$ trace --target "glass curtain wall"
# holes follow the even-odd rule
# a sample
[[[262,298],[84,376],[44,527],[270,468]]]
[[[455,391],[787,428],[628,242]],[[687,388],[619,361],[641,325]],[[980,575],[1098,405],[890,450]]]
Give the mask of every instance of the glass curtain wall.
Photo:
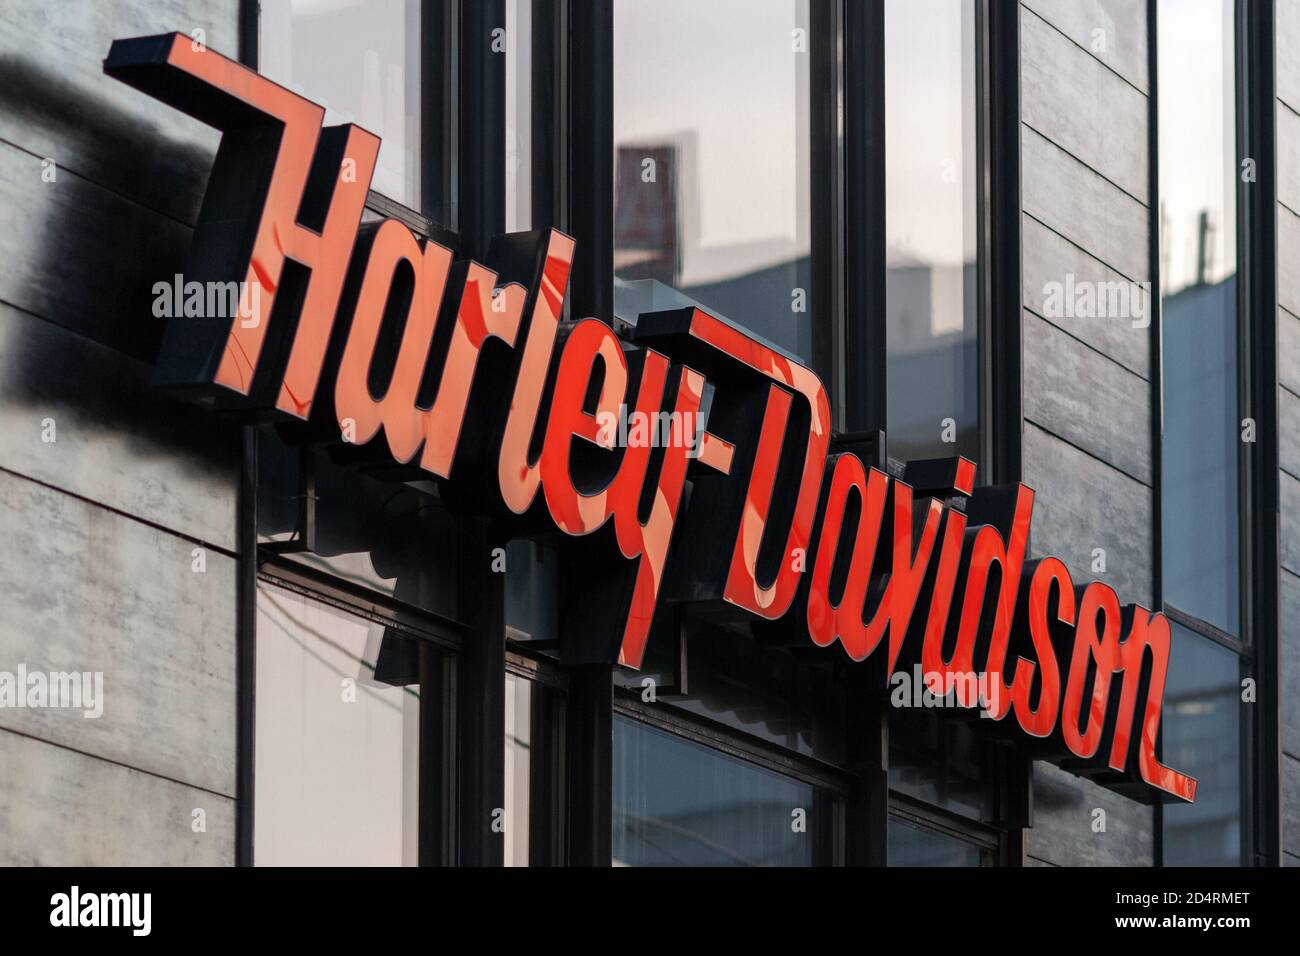
[[[1242,863],[1242,651],[1250,638],[1242,631],[1240,608],[1240,526],[1238,476],[1246,425],[1241,419],[1238,395],[1238,188],[1236,6],[1231,0],[1162,0],[1157,4],[1160,260],[1162,311],[1163,432],[1161,449],[1162,581],[1164,604],[1175,617],[1162,746],[1165,760],[1199,778],[1198,800],[1194,805],[1167,805],[1163,810],[1165,863],[1190,865],[1234,865]]]
[[[886,0],[884,10],[885,99],[887,423],[888,455],[900,461],[961,455],[977,460],[979,445],[978,350],[978,263],[976,11],[974,0]]]

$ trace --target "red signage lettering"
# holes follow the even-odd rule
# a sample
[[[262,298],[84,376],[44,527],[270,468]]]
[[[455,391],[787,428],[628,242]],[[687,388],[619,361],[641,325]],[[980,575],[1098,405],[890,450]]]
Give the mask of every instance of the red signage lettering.
[[[1194,800],[1197,781],[1158,762],[1156,748],[1171,638],[1165,616],[1121,601],[1105,584],[1076,585],[1061,560],[1026,558],[1035,493],[1023,485],[976,489],[974,463],[953,459],[941,494],[927,483],[923,494],[846,452],[831,453],[830,406],[815,372],[698,307],[641,316],[630,343],[598,319],[562,320],[575,242],[555,231],[497,237],[485,264],[456,261],[451,249],[418,238],[397,220],[359,225],[380,141],[354,125],[322,130],[323,109],[180,34],[116,41],[105,64],[106,72],[224,131],[189,256],[194,278],[246,282],[256,289],[259,321],[174,319],[165,331],[156,380],[223,408],[266,411],[323,425],[336,441],[370,447],[382,434],[390,459],[441,479],[475,508],[533,523],[540,519],[598,558],[583,566],[586,589],[566,620],[566,659],[641,665],[656,609],[664,600],[713,601],[765,620],[791,617],[819,647],[837,643],[857,662],[885,648],[887,672],[919,659],[928,689],[985,712],[992,727],[1014,720],[1040,754],[1097,777],[1126,776],[1182,800]],[[639,423],[663,420],[667,442],[617,442],[608,424],[630,415]],[[372,371],[381,346],[397,356],[382,395],[373,393]],[[404,310],[398,342],[384,342],[386,314]],[[322,378],[333,372],[333,389],[317,404]],[[981,691],[965,680],[978,672],[986,678]]]

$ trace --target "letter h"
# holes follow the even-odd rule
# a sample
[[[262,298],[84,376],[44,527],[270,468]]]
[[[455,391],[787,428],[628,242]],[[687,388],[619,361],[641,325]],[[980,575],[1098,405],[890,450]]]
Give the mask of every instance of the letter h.
[[[309,415],[379,149],[379,137],[352,124],[322,129],[325,109],[180,33],[115,41],[103,66],[108,74],[222,131],[222,138],[201,207],[188,260],[186,281],[245,282],[251,307],[236,317],[171,318],[166,328],[155,372],[155,384],[197,393],[201,399],[223,407],[255,408],[271,404],[297,419]]]

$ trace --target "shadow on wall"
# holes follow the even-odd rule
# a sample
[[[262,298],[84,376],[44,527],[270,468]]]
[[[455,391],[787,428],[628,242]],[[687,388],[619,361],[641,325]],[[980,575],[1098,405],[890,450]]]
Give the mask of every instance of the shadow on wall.
[[[37,428],[46,416],[73,430],[59,432],[59,457],[30,475],[124,508],[112,495],[87,491],[114,480],[157,485],[151,492],[126,496],[138,503],[169,497],[230,499],[239,459],[238,430],[150,387],[149,382],[165,322],[153,315],[153,285],[183,270],[192,227],[156,209],[165,204],[182,207],[192,221],[213,157],[146,122],[131,119],[107,97],[93,98],[38,62],[6,54],[0,57],[0,111],[33,130],[34,141],[66,142],[71,172],[57,155],[54,181],[43,179],[42,157],[0,142],[0,206],[7,210],[0,247],[6,265],[0,276],[0,334],[0,419]],[[175,515],[140,514],[166,524]],[[86,475],[57,474],[59,469],[85,469]],[[213,528],[185,528],[201,538]],[[19,459],[13,467],[31,472]],[[233,512],[227,519],[233,541]]]
[[[91,86],[75,86],[63,74],[50,70],[48,61],[0,53],[0,109],[36,135],[65,145],[70,158],[52,157],[62,165],[71,165],[71,157],[76,157],[79,174],[98,185],[191,226],[196,220],[219,138],[218,132],[168,107],[140,97],[139,109],[170,113],[167,124],[156,123],[128,113],[113,98]],[[178,139],[177,132],[210,140],[208,147]],[[115,89],[121,84],[102,76],[103,89]],[[122,86],[123,96],[139,97],[138,93]]]

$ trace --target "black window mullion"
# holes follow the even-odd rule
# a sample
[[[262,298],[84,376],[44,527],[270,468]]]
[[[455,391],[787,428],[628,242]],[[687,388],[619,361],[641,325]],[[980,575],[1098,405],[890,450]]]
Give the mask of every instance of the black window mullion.
[[[461,3],[457,0],[422,0],[423,35],[421,96],[422,102],[422,159],[423,165],[422,204],[427,215],[451,235],[459,229],[456,174],[459,142],[459,28]]]
[[[1016,5],[980,0],[977,19],[978,123],[978,282],[979,428],[983,481],[992,484],[1017,482],[1023,479],[1023,354],[1022,239],[1020,73],[1020,11]],[[1024,859],[1024,829],[1031,824],[1033,760],[998,757],[995,775],[997,818],[1003,830],[997,854],[999,864],[1022,866]]]
[[[845,206],[844,153],[841,140],[843,91],[841,30],[845,13],[841,0],[812,0],[809,8],[811,45],[809,104],[811,235],[812,364],[827,388],[831,399],[833,424],[842,420],[843,364],[840,359],[844,316],[844,260]]]
[[[836,338],[840,351],[835,360],[843,380],[837,424],[847,435],[867,436],[882,433],[887,424],[886,334],[885,125],[884,3],[848,3],[844,7],[844,119],[844,236],[845,282],[843,322]]]
[[[568,309],[574,317],[595,317],[610,323],[613,318],[613,200],[613,10],[610,4],[570,0],[554,0],[552,24],[561,47],[551,59],[555,67],[566,71],[555,100],[563,105],[559,125],[553,135],[562,148],[554,152],[555,201],[568,200],[562,218],[576,242]],[[571,670],[566,716],[567,863],[582,866],[609,866],[612,858],[613,679],[611,666],[588,666]]]
[[[980,430],[984,477],[991,483],[1017,482],[1022,478],[1023,392],[1022,381],[1022,309],[1020,135],[1020,12],[1017,5],[984,0],[980,6],[979,104],[982,115],[978,124],[980,203],[980,305],[979,340],[981,395]]]
[[[1272,0],[1239,4],[1239,108],[1243,155],[1255,158],[1256,182],[1241,184],[1239,227],[1242,252],[1240,300],[1239,377],[1244,415],[1256,421],[1256,442],[1241,444],[1240,516],[1242,568],[1242,633],[1254,651],[1252,673],[1258,694],[1242,726],[1254,732],[1243,748],[1250,771],[1244,783],[1253,840],[1247,851],[1258,865],[1280,866],[1282,849],[1281,791],[1280,576],[1280,527],[1277,291],[1276,64],[1274,30],[1275,9]]]
[[[237,503],[237,545],[238,555],[236,593],[236,784],[235,861],[238,866],[254,866],[255,729],[256,647],[258,550],[257,534],[258,476],[256,428],[249,423],[241,426],[240,474]],[[239,61],[254,70],[258,69],[260,25],[260,4],[254,0],[241,0],[238,11]]]
[[[569,234],[569,162],[566,133],[569,128],[568,58],[569,3],[565,0],[533,0],[533,16],[531,98],[533,114],[531,167],[532,171],[532,222],[541,227],[550,226]]]
[[[458,787],[459,863],[474,866],[499,866],[503,864],[504,840],[496,818],[504,810],[505,670],[504,576],[492,570],[492,550],[505,544],[491,520],[467,516],[458,519],[462,550],[460,583],[463,605],[473,609],[472,634],[457,662]],[[504,0],[476,0],[459,6],[457,129],[456,217],[463,255],[484,262],[491,238],[505,227],[505,55],[500,31],[505,29]]]

